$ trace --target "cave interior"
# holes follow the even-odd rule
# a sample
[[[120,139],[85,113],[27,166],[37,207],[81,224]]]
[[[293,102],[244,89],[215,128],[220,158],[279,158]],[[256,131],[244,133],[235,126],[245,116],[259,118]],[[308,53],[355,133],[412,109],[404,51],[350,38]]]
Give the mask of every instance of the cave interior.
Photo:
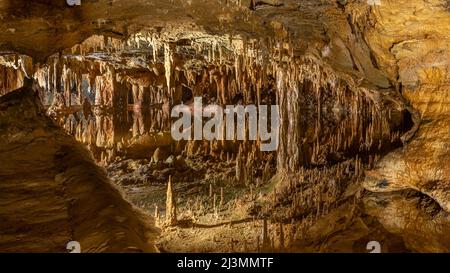
[[[379,241],[382,252],[450,252],[450,3],[446,0],[146,0],[81,0],[79,5],[70,6],[64,0],[0,0],[0,252],[66,252],[67,241],[78,241],[85,252],[368,252],[367,242]],[[245,137],[241,139],[173,139],[174,105],[194,108],[195,98],[201,98],[203,105],[227,106],[277,105],[279,125],[276,150],[265,151],[260,148],[267,139]],[[255,120],[246,114],[236,128],[248,136]]]

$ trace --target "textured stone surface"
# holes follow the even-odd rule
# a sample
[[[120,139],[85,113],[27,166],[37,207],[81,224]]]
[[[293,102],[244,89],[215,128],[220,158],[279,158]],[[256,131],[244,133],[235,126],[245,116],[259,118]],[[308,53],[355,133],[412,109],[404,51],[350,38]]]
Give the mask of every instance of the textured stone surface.
[[[0,101],[0,182],[1,217],[0,226],[0,252],[66,252],[66,244],[70,241],[79,241],[82,252],[156,252],[153,241],[157,234],[151,219],[125,201],[118,190],[107,179],[104,171],[94,164],[87,150],[66,134],[46,116],[41,104],[32,90],[22,88],[2,97]]]

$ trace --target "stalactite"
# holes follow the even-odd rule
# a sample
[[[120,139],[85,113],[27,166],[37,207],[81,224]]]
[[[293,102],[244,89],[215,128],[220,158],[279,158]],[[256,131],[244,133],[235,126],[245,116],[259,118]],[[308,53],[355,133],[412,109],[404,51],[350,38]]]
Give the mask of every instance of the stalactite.
[[[171,47],[172,46],[168,44],[164,44],[164,63],[166,82],[169,95],[170,94],[172,94],[171,87],[172,69],[173,57]]]

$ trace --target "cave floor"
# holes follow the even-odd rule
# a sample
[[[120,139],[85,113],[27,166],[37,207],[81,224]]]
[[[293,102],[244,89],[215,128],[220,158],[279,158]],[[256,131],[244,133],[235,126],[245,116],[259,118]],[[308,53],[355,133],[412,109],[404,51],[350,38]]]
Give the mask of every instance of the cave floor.
[[[214,178],[214,172],[219,177],[235,167],[228,163],[212,163],[208,161],[201,163],[198,160],[194,162],[187,160],[188,167],[191,163],[197,168],[203,166],[198,172],[202,172],[211,165],[223,166],[223,170],[213,169],[206,177],[187,182],[177,182],[178,176],[173,177],[173,188],[177,201],[177,207],[178,225],[169,227],[164,226],[164,219],[167,183],[148,183],[144,177],[135,177],[133,185],[122,185],[126,199],[149,214],[154,216],[156,207],[160,209],[161,216],[158,225],[163,228],[161,233],[157,240],[157,247],[162,252],[228,252],[232,251],[243,252],[257,252],[259,248],[257,237],[261,235],[263,223],[250,215],[249,211],[258,198],[263,198],[258,191],[252,192],[246,187],[230,184],[230,181],[224,181]],[[127,160],[130,164],[138,169],[149,164],[146,160]],[[120,177],[114,175],[109,177],[115,182],[120,181]],[[222,188],[223,194],[223,205],[220,204],[220,194]],[[212,194],[210,196],[210,186]]]
[[[200,157],[186,160],[187,168],[194,169],[199,173],[205,173],[207,169],[209,174],[188,182],[176,182],[181,177],[173,176],[173,189],[177,202],[177,212],[178,224],[174,226],[166,226],[164,217],[167,183],[150,183],[146,177],[138,177],[136,170],[154,164],[145,159],[124,159],[128,166],[136,169],[121,173],[129,179],[130,172],[134,176],[133,183],[126,185],[120,184],[125,180],[117,172],[117,166],[121,165],[113,162],[107,168],[110,179],[122,188],[126,199],[150,215],[155,215],[155,209],[159,208],[159,218],[156,222],[161,229],[161,233],[156,240],[156,246],[160,252],[187,252],[191,253],[226,252],[313,252],[321,251],[328,252],[366,252],[366,241],[375,238],[383,242],[385,251],[396,252],[403,252],[408,251],[401,238],[389,233],[375,220],[362,211],[351,217],[351,221],[344,223],[344,219],[351,209],[346,205],[336,209],[317,223],[314,227],[301,233],[296,231],[301,224],[300,220],[293,220],[289,223],[281,224],[271,220],[267,221],[267,232],[268,242],[263,245],[264,229],[264,220],[255,216],[255,209],[270,198],[267,193],[270,185],[249,186],[237,185],[230,179],[223,180],[224,174],[230,174],[235,165],[227,162],[213,162]],[[219,205],[221,188],[224,194],[223,204]],[[326,234],[329,228],[335,231],[331,234]],[[315,236],[320,236],[323,231],[324,236],[320,239]],[[165,168],[162,173],[168,173]]]

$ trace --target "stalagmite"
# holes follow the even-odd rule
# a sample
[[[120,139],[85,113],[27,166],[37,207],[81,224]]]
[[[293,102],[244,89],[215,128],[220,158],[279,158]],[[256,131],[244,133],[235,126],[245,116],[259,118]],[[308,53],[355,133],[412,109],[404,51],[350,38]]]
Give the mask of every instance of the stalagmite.
[[[155,209],[154,215],[155,219],[158,219],[159,217],[160,211],[159,213],[159,208],[156,204]]]
[[[240,148],[239,151],[236,157],[235,174],[236,181],[239,183],[242,183],[243,181],[243,168],[242,164],[243,166],[241,155],[242,157],[241,150]]]
[[[268,235],[268,231],[267,220],[265,219],[263,219],[263,223],[262,238],[262,250],[265,251],[269,249],[270,247],[270,239]]]
[[[261,252],[260,239],[258,235],[256,238],[256,250],[257,252]]]
[[[166,202],[166,224],[170,226],[176,225],[177,223],[176,202],[176,201],[172,188],[172,181],[171,176],[169,176],[168,187],[167,185]]]
[[[284,236],[284,230],[283,225],[281,222],[279,225],[280,232],[279,230],[279,247],[280,251],[283,251],[285,247]]]
[[[263,179],[264,181],[268,181],[271,177],[269,176],[271,176],[270,163],[271,162],[267,161],[264,167],[263,174]]]

